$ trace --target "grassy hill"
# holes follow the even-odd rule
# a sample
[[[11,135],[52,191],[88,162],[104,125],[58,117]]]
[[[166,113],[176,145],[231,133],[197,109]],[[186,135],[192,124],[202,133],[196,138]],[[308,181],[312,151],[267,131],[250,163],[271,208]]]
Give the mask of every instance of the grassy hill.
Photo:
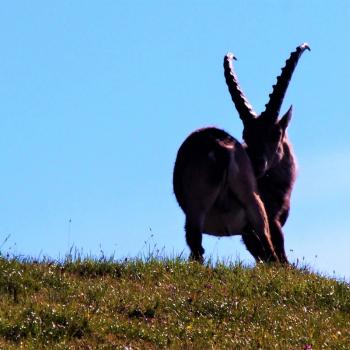
[[[116,261],[105,259],[68,259],[62,263],[43,261],[39,262],[0,258],[0,349],[160,349],[290,349],[350,349],[350,284],[325,278],[302,269],[260,265],[254,268],[247,268],[240,264],[205,266],[180,260]]]

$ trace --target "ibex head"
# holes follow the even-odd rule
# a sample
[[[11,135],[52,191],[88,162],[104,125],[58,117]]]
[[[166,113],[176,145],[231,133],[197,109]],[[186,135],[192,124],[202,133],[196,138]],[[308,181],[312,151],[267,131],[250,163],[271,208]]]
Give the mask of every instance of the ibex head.
[[[224,69],[226,81],[233,101],[241,119],[244,125],[243,138],[247,146],[247,150],[253,165],[256,176],[261,176],[274,166],[283,156],[283,141],[285,136],[285,132],[292,115],[292,107],[281,117],[279,117],[280,108],[291,78],[295,68],[301,55],[306,49],[310,50],[308,44],[304,43],[296,48],[295,52],[292,52],[274,86],[268,102],[265,106],[265,110],[258,116],[254,111],[246,98],[239,85],[237,77],[233,69],[232,62],[235,58],[233,54],[227,54],[224,59]]]

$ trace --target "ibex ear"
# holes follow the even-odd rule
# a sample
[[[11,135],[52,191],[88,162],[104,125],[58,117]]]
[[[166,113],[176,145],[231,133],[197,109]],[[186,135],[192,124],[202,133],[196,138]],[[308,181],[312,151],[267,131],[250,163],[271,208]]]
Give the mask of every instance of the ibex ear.
[[[288,110],[279,121],[279,125],[282,127],[283,131],[285,131],[291,119],[292,115],[292,106],[290,106],[290,108]]]

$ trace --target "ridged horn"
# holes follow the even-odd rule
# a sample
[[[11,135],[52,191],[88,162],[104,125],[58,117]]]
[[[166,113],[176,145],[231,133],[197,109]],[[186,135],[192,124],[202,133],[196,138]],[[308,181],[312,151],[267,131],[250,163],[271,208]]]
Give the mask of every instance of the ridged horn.
[[[226,81],[232,100],[234,103],[240,117],[243,122],[253,118],[256,118],[257,116],[252,107],[244,95],[241,89],[236,75],[233,68],[232,61],[234,59],[236,60],[235,56],[231,53],[228,53],[224,58],[224,73]]]
[[[291,53],[289,58],[287,60],[285,65],[282,69],[281,75],[277,77],[277,81],[275,85],[273,85],[273,91],[269,96],[270,98],[268,102],[265,106],[265,111],[261,113],[261,117],[267,118],[275,121],[278,117],[283,100],[291,78],[298,61],[302,54],[306,49],[310,51],[310,47],[307,43],[303,43],[303,44],[297,47],[295,51]]]

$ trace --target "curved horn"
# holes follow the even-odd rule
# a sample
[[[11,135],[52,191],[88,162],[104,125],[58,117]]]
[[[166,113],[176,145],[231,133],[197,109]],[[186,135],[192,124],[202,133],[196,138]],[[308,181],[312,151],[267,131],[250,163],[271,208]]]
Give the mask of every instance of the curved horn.
[[[241,89],[236,75],[233,69],[232,62],[233,59],[237,60],[232,53],[228,53],[224,58],[224,73],[226,81],[232,100],[233,101],[241,119],[244,122],[249,119],[256,118],[257,116],[252,107],[244,95]]]
[[[294,52],[292,52],[290,56],[287,60],[285,65],[282,69],[282,73],[277,78],[277,83],[273,86],[273,90],[271,94],[268,102],[265,106],[265,111],[260,115],[263,117],[268,118],[272,120],[276,120],[279,114],[282,103],[287,89],[291,78],[298,61],[302,54],[306,49],[310,51],[310,46],[306,43],[301,44],[303,45],[298,46]]]

